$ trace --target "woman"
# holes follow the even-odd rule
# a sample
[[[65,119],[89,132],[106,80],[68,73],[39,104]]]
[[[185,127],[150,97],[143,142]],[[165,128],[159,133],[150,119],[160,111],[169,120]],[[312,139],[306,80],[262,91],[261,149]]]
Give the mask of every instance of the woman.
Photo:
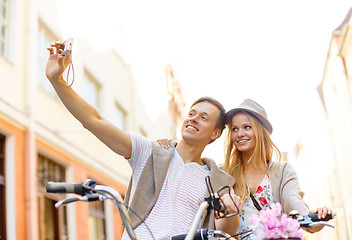
[[[235,194],[239,196],[245,202],[242,213],[240,215],[240,225],[237,232],[248,232],[250,227],[249,219],[253,213],[258,214],[258,210],[267,208],[271,203],[276,202],[281,203],[283,212],[289,214],[291,210],[296,210],[301,214],[305,214],[318,212],[318,218],[324,218],[327,213],[331,214],[331,210],[325,207],[310,212],[303,200],[303,193],[300,189],[297,176],[291,165],[286,161],[281,161],[281,156],[280,152],[271,139],[270,136],[273,130],[271,123],[268,121],[265,109],[257,103],[250,99],[246,99],[240,106],[227,112],[227,123],[228,131],[225,157],[224,170],[234,177],[236,181],[234,188]],[[307,231],[311,232],[320,231],[322,227],[307,229]],[[274,154],[278,159],[274,162]]]

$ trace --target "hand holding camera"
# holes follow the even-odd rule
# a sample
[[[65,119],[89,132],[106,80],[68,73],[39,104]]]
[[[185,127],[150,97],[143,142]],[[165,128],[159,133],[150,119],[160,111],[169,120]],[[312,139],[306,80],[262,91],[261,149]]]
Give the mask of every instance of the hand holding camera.
[[[74,71],[72,61],[72,56],[69,54],[72,54],[72,50],[73,38],[68,38],[66,41],[62,42],[58,42],[52,43],[50,47],[46,48],[48,49],[50,54],[48,64],[47,62],[46,74],[49,80],[54,79],[58,79],[63,73],[68,66],[67,72],[67,76],[66,79],[68,86],[72,86],[72,85],[74,81]],[[72,68],[72,80],[70,84],[68,83],[69,81],[69,77],[70,71]]]

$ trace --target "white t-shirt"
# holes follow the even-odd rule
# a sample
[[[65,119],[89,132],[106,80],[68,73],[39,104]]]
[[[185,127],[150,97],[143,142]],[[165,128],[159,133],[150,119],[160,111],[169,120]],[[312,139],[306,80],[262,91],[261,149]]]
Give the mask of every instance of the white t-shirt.
[[[206,185],[205,180],[206,176],[210,175],[210,170],[206,165],[202,166],[193,162],[185,164],[175,149],[168,171],[157,201],[144,223],[141,223],[135,230],[136,236],[140,239],[153,239],[146,226],[146,223],[154,236],[155,240],[162,240],[171,239],[172,236],[183,234],[187,234],[199,206],[204,200],[206,193]],[[132,154],[130,159],[128,159],[133,171],[133,181],[130,200],[132,199],[137,185],[144,167],[148,159],[152,152],[152,141],[143,137],[138,135],[130,134],[132,145]],[[130,239],[126,231],[125,230],[122,239]]]

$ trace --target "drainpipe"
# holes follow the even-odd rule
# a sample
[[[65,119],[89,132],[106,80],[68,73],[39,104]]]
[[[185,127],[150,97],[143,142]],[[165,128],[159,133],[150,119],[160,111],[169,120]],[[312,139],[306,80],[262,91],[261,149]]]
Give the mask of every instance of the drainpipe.
[[[24,72],[23,76],[25,84],[25,108],[28,115],[28,122],[25,141],[25,190],[25,199],[26,239],[29,240],[39,240],[38,225],[39,224],[38,217],[38,208],[37,195],[38,191],[37,180],[37,156],[36,147],[35,124],[35,114],[34,114],[36,82],[36,71],[37,41],[38,21],[36,11],[36,1],[32,0],[27,0],[22,2],[26,6],[25,11],[25,22],[24,29],[25,33],[24,42],[24,56],[23,60]]]

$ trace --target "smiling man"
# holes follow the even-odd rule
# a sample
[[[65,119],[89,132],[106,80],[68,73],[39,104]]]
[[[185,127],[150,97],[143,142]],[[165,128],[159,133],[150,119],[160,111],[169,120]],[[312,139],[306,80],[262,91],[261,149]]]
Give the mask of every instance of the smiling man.
[[[225,125],[225,111],[222,105],[214,99],[207,97],[199,99],[192,105],[188,115],[183,123],[181,131],[182,138],[176,147],[165,149],[152,141],[141,136],[125,132],[104,119],[95,108],[82,99],[76,92],[67,85],[62,75],[70,60],[70,55],[65,57],[60,54],[60,43],[54,43],[48,49],[50,54],[46,70],[47,76],[61,100],[71,114],[108,147],[118,154],[126,158],[132,168],[132,175],[130,184],[126,194],[126,202],[140,214],[141,218],[129,211],[132,224],[136,234],[140,239],[152,239],[148,226],[155,239],[169,239],[173,236],[187,233],[200,204],[208,194],[205,181],[205,176],[210,176],[211,182],[215,191],[226,185],[231,187],[234,183],[234,179],[218,168],[214,161],[210,159],[202,159],[201,154],[207,145],[220,137]],[[237,216],[214,221],[213,213],[206,218],[205,226],[210,229],[216,228],[230,233],[236,232],[239,220]],[[234,200],[241,211],[243,203],[237,196],[233,195]],[[230,213],[236,212],[234,204],[227,204]],[[224,198],[225,203],[230,203],[228,194]],[[128,239],[126,231],[122,239]]]

